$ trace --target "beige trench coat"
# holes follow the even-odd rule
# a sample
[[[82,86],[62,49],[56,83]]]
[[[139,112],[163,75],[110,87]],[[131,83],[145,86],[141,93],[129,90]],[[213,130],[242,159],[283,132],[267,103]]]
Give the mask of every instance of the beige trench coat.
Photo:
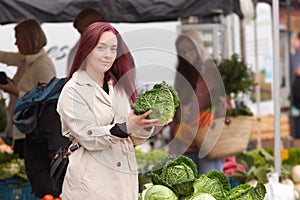
[[[67,200],[121,200],[138,200],[138,180],[137,165],[135,156],[133,143],[131,138],[123,139],[110,134],[110,129],[117,123],[125,122],[128,116],[130,109],[129,101],[125,93],[114,89],[111,83],[109,83],[109,95],[97,84],[89,78],[85,71],[79,69],[65,85],[59,98],[57,110],[61,117],[63,135],[67,136],[74,142],[78,141],[83,146],[71,154],[69,164],[63,184],[62,199]],[[132,135],[145,141],[151,134],[143,129],[132,134]]]

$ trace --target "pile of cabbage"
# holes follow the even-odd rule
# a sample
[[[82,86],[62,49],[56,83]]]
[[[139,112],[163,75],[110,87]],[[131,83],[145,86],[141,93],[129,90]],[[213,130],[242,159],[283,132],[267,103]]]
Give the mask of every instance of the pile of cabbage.
[[[177,91],[170,86],[165,82],[163,80],[163,82],[159,84],[155,84],[152,89],[147,91],[140,95],[132,106],[132,109],[134,109],[136,114],[142,114],[151,109],[154,111],[149,115],[149,119],[159,118],[159,125],[164,126],[162,125],[166,125],[172,121],[175,114],[176,110],[179,105],[179,99]]]
[[[151,176],[152,183],[145,184],[145,189],[140,193],[139,200],[212,200],[263,200],[265,196],[266,192],[265,186],[259,181],[255,187],[246,184],[242,184],[234,188],[231,187],[229,178],[222,172],[215,170],[210,171],[208,174],[203,174],[197,178],[197,168],[193,161],[187,157],[183,156],[175,157],[170,156],[157,164],[152,172],[152,178]]]

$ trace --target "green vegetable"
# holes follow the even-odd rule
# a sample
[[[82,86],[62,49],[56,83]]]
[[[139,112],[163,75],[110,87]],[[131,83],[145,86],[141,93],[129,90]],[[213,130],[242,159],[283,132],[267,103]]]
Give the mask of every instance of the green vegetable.
[[[266,193],[266,189],[262,182],[258,182],[255,188],[247,184],[242,184],[234,188],[230,191],[230,196],[229,194],[228,200],[264,200],[264,198]]]
[[[239,185],[231,190],[228,198],[230,200],[242,199],[249,200],[253,199],[251,197],[250,190],[251,190],[255,189],[251,186],[247,184],[242,184],[240,185]]]
[[[231,190],[231,186],[229,178],[222,172],[217,170],[211,170],[208,174],[207,172],[207,177],[211,179],[215,178],[219,180],[219,181],[222,185],[223,189],[225,189],[227,191]]]
[[[197,168],[193,161],[189,158],[185,156],[179,156],[179,157],[172,160],[172,157],[168,157],[168,158],[163,160],[164,166],[160,163],[154,168],[158,170],[156,170],[152,171],[152,180],[153,184],[157,184],[164,185],[170,188],[174,191],[177,196],[187,196],[193,193],[193,184],[195,180],[197,177]],[[161,166],[161,168],[157,168],[157,166]]]
[[[155,84],[152,89],[147,91],[139,96],[136,101],[132,106],[132,109],[134,109],[136,114],[142,114],[151,109],[154,111],[149,115],[149,119],[159,118],[159,125],[164,126],[162,125],[166,125],[173,120],[174,115],[176,110],[179,105],[179,100],[177,91],[175,90],[165,82],[164,81],[160,84]]]
[[[190,198],[189,200],[216,200],[212,195],[204,193],[199,193],[201,194],[198,194]]]
[[[172,190],[165,186],[161,185],[153,185],[146,191],[145,196],[145,200],[178,200],[178,198],[174,192]]]
[[[0,153],[0,180],[1,180],[14,177],[18,177],[26,181],[28,181],[28,178],[25,171],[25,166],[24,159],[20,159],[17,154]]]
[[[263,183],[259,182],[257,182],[256,186],[252,192],[251,190],[251,196],[252,196],[254,200],[263,200],[265,196],[266,192],[266,189]]]
[[[209,178],[204,174],[202,174],[194,183],[193,185],[194,189],[194,194],[198,194],[203,193],[211,194],[216,200],[222,200],[226,199],[226,193],[227,193],[225,189],[223,189],[223,186],[218,179],[219,178]]]
[[[224,83],[225,89],[227,95],[233,94],[237,95],[239,93],[245,94],[251,92],[252,87],[255,85],[250,68],[249,68],[244,60],[240,60],[237,54],[233,54],[230,58],[225,58],[220,61],[217,66],[222,77]]]

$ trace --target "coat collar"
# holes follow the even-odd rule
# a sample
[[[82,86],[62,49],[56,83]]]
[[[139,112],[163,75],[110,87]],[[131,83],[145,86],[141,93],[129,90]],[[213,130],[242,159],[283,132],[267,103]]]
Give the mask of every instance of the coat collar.
[[[81,85],[82,86],[86,85],[87,86],[91,86],[95,88],[95,95],[103,102],[107,104],[107,105],[111,105],[111,99],[114,92],[112,84],[112,80],[108,82],[109,90],[109,94],[108,94],[93,80],[89,77],[85,70],[79,69],[79,70],[75,72],[72,76],[72,78],[77,85]]]

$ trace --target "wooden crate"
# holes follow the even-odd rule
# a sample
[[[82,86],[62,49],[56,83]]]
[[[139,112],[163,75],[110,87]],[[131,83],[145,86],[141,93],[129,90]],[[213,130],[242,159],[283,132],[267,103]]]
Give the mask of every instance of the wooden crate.
[[[274,127],[274,115],[262,115],[260,121],[257,120],[257,117],[253,125],[252,129],[251,138],[252,142],[257,143],[258,135],[257,127],[259,122],[261,133],[261,139],[262,145],[263,147],[272,146],[274,138],[274,132],[275,134]],[[284,116],[283,113],[280,117],[280,136],[283,143],[285,143],[290,140],[291,130],[290,132],[290,127],[289,116],[285,114]]]

